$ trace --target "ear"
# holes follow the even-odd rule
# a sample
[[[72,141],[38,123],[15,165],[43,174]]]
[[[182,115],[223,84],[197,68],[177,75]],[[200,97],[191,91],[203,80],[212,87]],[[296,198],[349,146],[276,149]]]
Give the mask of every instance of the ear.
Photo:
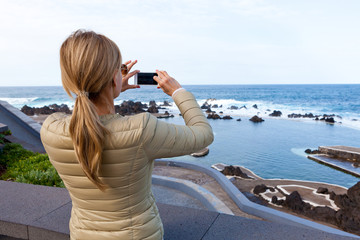
[[[112,81],[113,88],[114,87],[118,86],[117,85],[117,70],[114,74]]]

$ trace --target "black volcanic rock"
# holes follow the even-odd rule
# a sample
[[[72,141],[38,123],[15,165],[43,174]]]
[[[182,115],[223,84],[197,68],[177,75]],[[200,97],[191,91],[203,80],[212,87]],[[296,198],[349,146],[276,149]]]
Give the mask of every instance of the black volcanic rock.
[[[208,109],[212,106],[210,105],[206,102],[202,104],[204,105],[201,106],[201,109]]]
[[[212,113],[213,112],[210,107],[206,110],[206,113]]]
[[[319,150],[315,149],[316,150],[307,149],[306,148],[305,153],[310,154],[318,154],[321,152]]]
[[[310,212],[309,210],[306,215],[313,218],[313,219],[327,222],[332,224],[336,224],[336,211],[333,209],[327,206],[323,207],[313,207]]]
[[[325,122],[330,123],[335,123],[335,121],[333,117],[327,117],[329,118],[325,118]]]
[[[147,108],[147,105],[140,102],[134,102],[130,100],[128,101],[124,101],[119,105],[115,105],[115,112],[120,114],[121,115],[125,116],[126,115],[131,115],[143,112],[145,112],[146,111],[142,108]]]
[[[261,185],[256,185],[253,190],[254,194],[257,194],[265,192],[268,188],[265,184],[259,184]]]
[[[66,104],[56,105],[58,104],[56,104],[48,105],[50,106],[48,107],[52,109],[56,111],[54,112],[63,112],[67,114],[70,114],[71,112],[69,108]]]
[[[287,195],[285,200],[284,202],[284,206],[296,212],[300,213],[309,209],[311,209],[311,205],[307,203],[303,202],[303,201],[300,195],[297,191],[293,191],[290,195]]]
[[[35,113],[33,108],[26,105],[25,105],[21,108],[21,112],[22,112],[27,115],[29,116],[33,116]]]
[[[241,171],[240,167],[235,167],[231,165],[230,166],[226,166],[221,172],[222,173],[225,175],[234,176],[239,176],[243,178],[249,178],[247,174]]]
[[[279,117],[283,114],[282,113],[281,111],[274,110],[273,113],[269,114],[269,116],[278,117]]]
[[[255,123],[261,122],[265,121],[263,119],[255,115],[250,119],[249,120]]]
[[[171,106],[171,105],[168,101],[164,101],[164,103],[159,106]]]
[[[216,120],[217,119],[221,119],[221,118],[218,114],[214,113],[210,113],[209,115],[208,113],[207,119],[212,119]]]
[[[350,188],[348,189],[347,194],[350,200],[354,202],[360,207],[360,180],[359,182]]]
[[[257,103],[256,105],[255,103],[252,107],[256,109],[258,109]]]
[[[233,119],[231,116],[227,115],[225,116],[221,119],[228,120]]]
[[[151,113],[158,113],[159,112],[158,108],[154,105],[151,105],[148,109],[147,111]]]
[[[40,114],[47,115],[57,112],[63,112],[70,115],[71,111],[67,105],[65,104],[58,105],[56,104],[52,104],[48,106],[38,107],[30,107],[26,105],[24,105],[21,109],[22,112],[29,116],[38,115]]]
[[[316,192],[316,193],[323,194],[328,194],[329,193],[327,188],[321,187],[319,187]]]

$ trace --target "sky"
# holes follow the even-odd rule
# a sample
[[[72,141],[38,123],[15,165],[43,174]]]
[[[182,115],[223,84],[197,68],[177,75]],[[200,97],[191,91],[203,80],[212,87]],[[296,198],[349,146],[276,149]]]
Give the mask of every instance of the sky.
[[[0,86],[61,86],[61,77],[59,63],[59,49],[63,41],[74,31],[78,29],[92,30],[105,35],[117,43],[121,51],[124,60],[139,60],[134,69],[146,72],[158,70],[165,70],[182,84],[315,84],[360,83],[360,0],[337,1],[329,0],[303,0],[299,1],[279,0],[157,0],[80,0],[76,1],[64,0],[0,0]]]

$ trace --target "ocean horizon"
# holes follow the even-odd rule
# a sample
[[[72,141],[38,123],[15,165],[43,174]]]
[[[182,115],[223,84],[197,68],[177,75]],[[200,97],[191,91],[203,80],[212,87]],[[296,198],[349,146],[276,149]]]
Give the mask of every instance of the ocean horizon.
[[[223,115],[231,115],[232,120],[209,120],[215,134],[215,142],[209,147],[210,154],[202,158],[187,156],[176,158],[184,161],[195,162],[208,166],[218,162],[244,166],[263,178],[291,179],[322,182],[349,187],[355,184],[360,179],[315,162],[307,158],[304,150],[308,148],[314,149],[319,146],[342,145],[360,147],[360,84],[232,84],[230,85],[184,85],[183,87],[194,94],[200,106],[206,102],[212,106],[212,110]],[[33,86],[31,87],[0,87],[0,100],[6,101],[20,109],[25,105],[36,107],[53,104],[66,104],[72,109],[73,103],[61,86],[45,86],[39,87]],[[165,101],[173,103],[172,99],[154,86],[142,86],[141,88],[121,93],[119,98],[115,99],[115,104],[120,104],[125,100],[140,101],[145,104],[154,99],[159,105]],[[287,118],[292,113],[297,114],[332,115],[336,124],[328,124],[322,121],[316,121],[312,118]],[[178,124],[184,124],[175,105],[174,104],[166,109],[176,117],[162,120]],[[266,121],[256,124],[247,120],[254,115],[261,117]],[[269,116],[274,110],[281,111],[282,115],[278,118]]]

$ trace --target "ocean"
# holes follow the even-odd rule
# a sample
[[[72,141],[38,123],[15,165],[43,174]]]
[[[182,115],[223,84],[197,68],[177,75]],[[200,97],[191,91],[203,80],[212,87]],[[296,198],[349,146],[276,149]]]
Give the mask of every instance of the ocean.
[[[220,106],[211,110],[218,112],[222,111],[224,115],[230,115],[233,120],[209,120],[215,134],[215,142],[209,146],[210,154],[202,158],[197,158],[186,156],[175,158],[180,160],[198,163],[207,166],[220,162],[224,163],[244,166],[263,178],[274,179],[291,179],[324,182],[349,187],[357,183],[360,179],[350,175],[307,159],[304,150],[308,148],[314,149],[319,146],[342,145],[360,147],[360,84],[334,85],[194,85],[182,86],[194,94],[198,101],[200,106],[206,101],[210,104]],[[24,105],[39,107],[55,103],[60,104],[64,103],[72,108],[73,102],[61,87],[0,87],[0,100],[6,101],[20,109]],[[119,98],[115,99],[115,104],[119,104],[125,100],[140,101],[144,103],[154,100],[159,104],[164,101],[173,102],[171,98],[155,87],[151,86],[144,86],[140,88],[121,93]],[[288,114],[300,114],[311,113],[315,115],[334,114],[335,124],[331,124],[307,118],[288,118]],[[173,113],[176,117],[162,120],[177,124],[184,124],[174,103],[167,111]],[[262,117],[265,121],[261,123],[253,123],[248,119],[254,115]],[[275,110],[283,112],[281,117],[272,117],[268,115]],[[236,121],[239,117],[242,121]]]

